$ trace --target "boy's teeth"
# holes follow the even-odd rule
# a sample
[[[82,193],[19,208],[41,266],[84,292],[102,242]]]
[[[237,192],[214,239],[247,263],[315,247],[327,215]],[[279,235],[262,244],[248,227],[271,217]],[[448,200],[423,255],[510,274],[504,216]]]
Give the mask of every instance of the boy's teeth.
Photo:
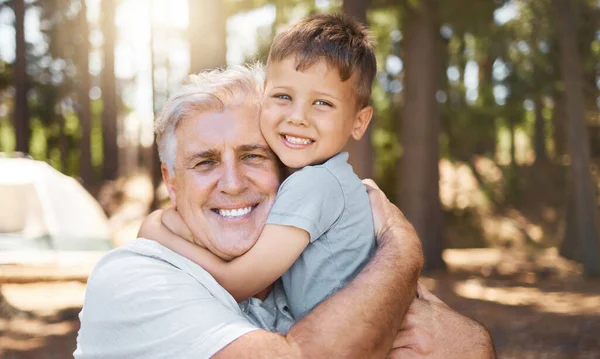
[[[252,208],[253,207],[245,207],[247,208],[243,208],[230,210],[219,209],[219,214],[225,217],[230,217],[230,218],[243,216],[251,212]]]
[[[293,144],[310,144],[312,141],[309,139],[295,137],[287,135],[285,135],[286,141],[287,141]]]

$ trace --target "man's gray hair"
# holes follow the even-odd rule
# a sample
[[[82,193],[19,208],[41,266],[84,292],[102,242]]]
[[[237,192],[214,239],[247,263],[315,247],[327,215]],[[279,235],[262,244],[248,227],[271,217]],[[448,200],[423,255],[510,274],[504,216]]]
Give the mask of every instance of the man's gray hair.
[[[264,72],[262,66],[256,64],[248,67],[242,66],[233,66],[223,69],[218,69],[195,74],[189,75],[184,83],[169,99],[155,121],[155,130],[160,160],[167,166],[170,174],[174,175],[174,170],[176,150],[176,140],[175,131],[180,121],[207,112],[220,112],[243,105],[256,106],[258,110],[262,99],[264,80]]]

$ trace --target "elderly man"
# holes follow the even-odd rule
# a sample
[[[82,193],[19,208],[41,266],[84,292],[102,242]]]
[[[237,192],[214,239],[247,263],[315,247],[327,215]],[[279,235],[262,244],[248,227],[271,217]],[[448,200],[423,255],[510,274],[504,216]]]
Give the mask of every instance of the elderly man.
[[[375,254],[363,271],[346,287],[326,300],[295,325],[286,306],[286,299],[279,282],[270,291],[239,304],[204,270],[182,256],[153,241],[141,238],[111,252],[100,261],[89,279],[78,338],[75,358],[316,358],[376,358],[389,356],[395,358],[478,358],[494,357],[491,343],[484,328],[452,311],[427,291],[421,289],[421,298],[415,299],[416,282],[423,260],[419,241],[412,227],[371,181],[369,192],[378,244]],[[258,120],[262,91],[260,73],[240,67],[190,76],[189,80],[167,103],[156,124],[163,175],[173,203],[197,240],[197,244],[228,261],[248,251],[256,242],[282,179],[280,164],[266,144],[259,129]],[[249,208],[250,212],[240,218],[224,216],[222,211]],[[150,232],[167,229],[150,228]]]

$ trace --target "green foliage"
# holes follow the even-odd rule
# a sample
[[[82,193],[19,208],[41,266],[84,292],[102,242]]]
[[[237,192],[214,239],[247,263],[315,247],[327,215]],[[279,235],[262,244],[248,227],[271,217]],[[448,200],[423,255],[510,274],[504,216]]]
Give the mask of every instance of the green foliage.
[[[14,131],[12,125],[5,118],[0,120],[0,152],[7,152],[9,153],[15,151],[16,141]]]

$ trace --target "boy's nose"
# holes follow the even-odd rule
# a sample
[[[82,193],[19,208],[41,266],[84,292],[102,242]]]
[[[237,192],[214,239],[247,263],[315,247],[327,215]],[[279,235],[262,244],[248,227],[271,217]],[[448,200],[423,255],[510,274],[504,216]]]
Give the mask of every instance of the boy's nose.
[[[286,122],[290,125],[295,126],[299,126],[306,127],[310,126],[306,116],[306,110],[300,101],[298,101],[289,108],[289,112],[287,114]]]
[[[307,127],[308,125],[308,123],[303,116],[290,116],[287,121],[290,124],[296,126],[300,126]]]
[[[288,124],[295,126],[302,126],[307,127],[308,125],[304,111],[299,107],[301,106],[298,106],[288,115],[287,120]]]

